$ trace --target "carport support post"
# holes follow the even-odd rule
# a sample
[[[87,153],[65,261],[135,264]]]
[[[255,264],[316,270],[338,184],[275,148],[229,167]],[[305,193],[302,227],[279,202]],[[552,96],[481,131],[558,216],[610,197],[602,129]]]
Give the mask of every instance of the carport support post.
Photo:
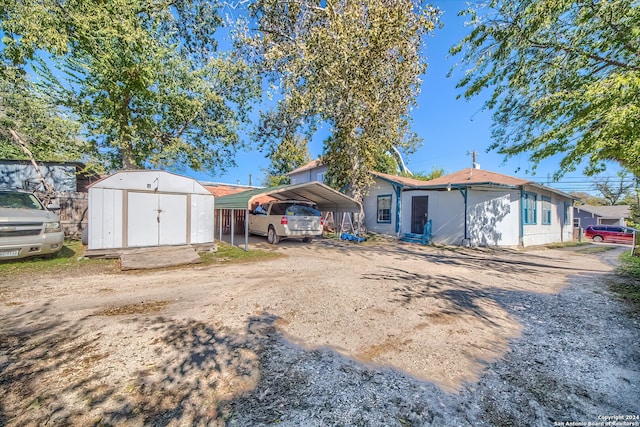
[[[235,209],[232,208],[231,210],[230,225],[230,233],[231,231],[230,238],[230,243],[233,247],[234,243],[234,235],[235,229],[234,231],[235,213]]]
[[[222,228],[223,214],[223,210],[221,209],[219,209],[219,241],[222,241]]]
[[[249,210],[248,208],[245,212],[245,222],[244,220],[245,228],[245,252],[248,252],[249,248]]]

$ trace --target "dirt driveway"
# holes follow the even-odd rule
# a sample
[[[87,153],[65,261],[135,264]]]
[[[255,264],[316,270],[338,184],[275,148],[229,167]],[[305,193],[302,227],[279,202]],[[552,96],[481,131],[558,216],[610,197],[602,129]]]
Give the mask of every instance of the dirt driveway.
[[[640,355],[640,325],[606,289],[607,274],[620,249],[597,255],[572,250],[508,251],[437,248],[390,242],[363,246],[320,239],[309,245],[289,240],[274,248],[288,257],[259,263],[199,267],[140,273],[103,272],[75,277],[28,278],[0,277],[0,425],[266,425],[551,425],[563,422],[604,422],[604,417],[621,416],[640,425]]]

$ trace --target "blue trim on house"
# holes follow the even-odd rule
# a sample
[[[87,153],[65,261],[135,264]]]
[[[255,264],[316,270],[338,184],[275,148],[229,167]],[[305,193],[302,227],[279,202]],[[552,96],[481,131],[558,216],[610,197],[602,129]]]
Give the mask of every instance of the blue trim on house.
[[[523,203],[522,207],[523,217],[523,225],[537,225],[538,199],[538,193],[528,192],[525,191],[523,195]],[[531,222],[528,221],[528,217],[529,209],[525,207],[528,199],[529,201],[532,195],[533,205],[533,221]]]
[[[402,186],[396,183],[392,185],[394,189],[396,196],[396,201],[395,230],[396,234],[400,234],[401,224],[401,198]]]

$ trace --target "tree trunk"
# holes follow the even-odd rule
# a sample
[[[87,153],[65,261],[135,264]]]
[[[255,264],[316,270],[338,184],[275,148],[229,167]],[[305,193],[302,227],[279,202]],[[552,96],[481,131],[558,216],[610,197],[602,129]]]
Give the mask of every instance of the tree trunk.
[[[55,198],[55,191],[53,187],[46,181],[46,179],[40,170],[38,165],[32,153],[29,149],[26,143],[15,130],[9,129],[10,134],[16,143],[23,151],[29,158],[44,189],[45,193],[45,200],[42,201],[47,205],[49,204],[52,198]]]

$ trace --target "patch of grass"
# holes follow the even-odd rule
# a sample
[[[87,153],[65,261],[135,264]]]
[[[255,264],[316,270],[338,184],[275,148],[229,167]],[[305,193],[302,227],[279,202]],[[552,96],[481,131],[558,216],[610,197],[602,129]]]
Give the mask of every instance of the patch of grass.
[[[633,256],[630,251],[623,253],[620,259],[621,264],[617,271],[619,274],[637,279],[640,279],[640,256]]]
[[[578,249],[576,252],[588,254],[593,254],[605,252],[615,249],[615,247],[611,246],[591,246],[582,249]]]
[[[581,246],[590,245],[590,242],[571,241],[569,242],[562,242],[550,243],[543,246],[549,249],[555,249],[569,247],[574,247]]]
[[[285,257],[285,255],[277,252],[258,249],[253,249],[248,252],[241,248],[220,241],[217,245],[217,251],[200,253],[203,264],[235,263],[260,261]]]
[[[52,256],[38,256],[14,260],[8,260],[0,262],[0,275],[19,274],[56,273],[87,267],[90,269],[97,267],[101,268],[114,266],[115,260],[89,260],[82,258],[85,252],[85,248],[80,241],[69,240],[64,242],[62,249],[56,254]]]
[[[631,251],[624,253],[620,259],[621,264],[616,270],[616,280],[610,283],[611,290],[615,292],[621,297],[631,303],[635,312],[640,314],[640,257],[631,255]]]

